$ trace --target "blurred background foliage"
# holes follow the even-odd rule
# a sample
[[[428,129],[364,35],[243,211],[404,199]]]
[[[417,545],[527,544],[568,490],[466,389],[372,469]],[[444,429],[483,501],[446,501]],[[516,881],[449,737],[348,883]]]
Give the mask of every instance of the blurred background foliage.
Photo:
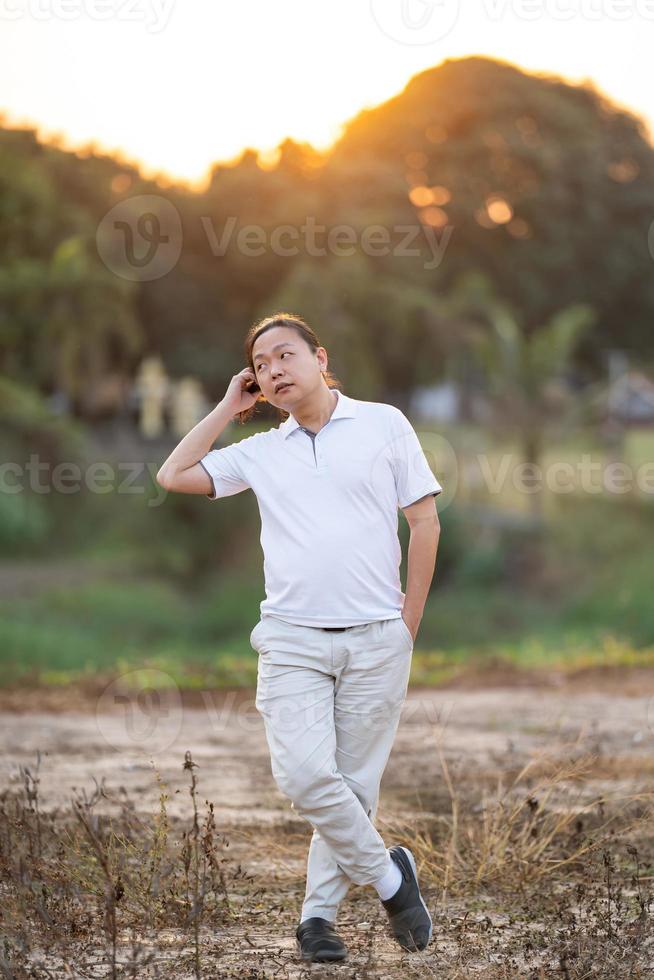
[[[442,528],[437,567],[416,648],[413,681],[436,682],[451,663],[493,656],[526,663],[624,662],[653,654],[654,620],[649,599],[652,489],[522,493],[508,481],[494,492],[479,477],[480,455],[494,473],[506,457],[535,465],[578,460],[586,453],[599,465],[618,460],[635,468],[653,461],[652,420],[635,427],[609,413],[609,356],[616,351],[647,374],[654,362],[652,257],[648,241],[654,208],[654,151],[641,121],[594,91],[481,57],[446,61],[414,78],[398,96],[355,117],[328,154],[286,139],[272,162],[247,149],[233,164],[216,163],[203,193],[145,179],[136,168],[98,153],[74,153],[39,142],[31,130],[0,128],[0,419],[4,459],[0,512],[0,633],[4,683],[26,678],[50,682],[144,660],[165,666],[184,683],[252,683],[257,663],[248,641],[264,593],[257,504],[250,492],[210,504],[206,498],[163,493],[153,476],[178,439],[142,437],[133,400],[100,398],[106,390],[131,391],[142,359],[157,354],[170,377],[195,376],[213,405],[242,366],[244,334],[254,319],[283,308],[300,313],[315,327],[344,391],[360,399],[393,403],[412,417],[445,491],[438,499]],[[97,226],[115,204],[141,194],[157,195],[180,215],[184,246],[173,270],[151,281],[129,281],[102,263],[96,245]],[[461,396],[455,419],[422,421],[413,411],[415,391],[450,382]],[[263,407],[252,424],[227,430],[218,445],[279,423],[275,412]],[[82,472],[82,489],[68,492],[48,485],[57,466]],[[237,246],[238,229],[258,225],[267,244],[256,256]],[[281,228],[295,230],[296,255],[269,245]],[[379,226],[389,236],[391,248],[363,248],[364,236]],[[350,228],[353,244],[327,248],[326,236]],[[86,473],[112,471],[102,490],[84,485]],[[400,534],[405,553],[409,530],[400,515]],[[233,226],[230,244],[217,248],[222,233]],[[306,222],[320,229],[311,248]]]

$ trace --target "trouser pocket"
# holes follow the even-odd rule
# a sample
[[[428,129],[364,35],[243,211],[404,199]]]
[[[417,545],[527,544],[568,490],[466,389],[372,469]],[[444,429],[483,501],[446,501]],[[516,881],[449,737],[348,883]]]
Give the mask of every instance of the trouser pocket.
[[[402,616],[397,619],[400,625],[400,629],[411,648],[413,648],[414,644],[414,640],[412,634]]]
[[[256,640],[263,626],[263,620],[260,619],[253,629],[250,634],[249,641],[252,648],[256,651],[259,649],[256,645]]]

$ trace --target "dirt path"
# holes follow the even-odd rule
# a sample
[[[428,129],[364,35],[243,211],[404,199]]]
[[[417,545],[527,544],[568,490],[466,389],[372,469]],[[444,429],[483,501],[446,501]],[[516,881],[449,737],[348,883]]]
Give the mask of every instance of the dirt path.
[[[262,721],[253,704],[253,692],[205,692],[192,707],[182,705],[177,694],[153,704],[114,700],[111,690],[83,710],[16,712],[6,698],[1,716],[0,788],[20,785],[19,764],[34,767],[37,749],[43,753],[39,791],[42,810],[68,806],[75,786],[93,792],[93,776],[115,794],[123,787],[140,813],[155,814],[159,803],[159,789],[153,773],[155,765],[169,790],[168,813],[186,821],[189,816],[188,774],[183,771],[184,753],[189,749],[198,767],[199,797],[214,802],[217,827],[231,839],[230,853],[260,885],[284,893],[283,912],[261,917],[250,933],[254,945],[240,944],[240,963],[254,962],[265,971],[251,976],[273,976],[281,958],[286,970],[277,976],[308,975],[297,962],[293,934],[304,891],[304,870],[310,828],[277,790],[272,777]],[[588,793],[651,786],[654,769],[654,674],[625,677],[620,689],[615,680],[600,690],[590,690],[582,677],[576,683],[551,687],[523,686],[465,689],[411,690],[404,707],[398,734],[384,778],[377,824],[387,840],[393,822],[449,812],[449,798],[437,749],[440,745],[454,784],[483,787],[544,751],[565,755],[576,742],[596,751],[600,761],[585,786]],[[383,913],[371,889],[353,886],[339,913],[339,928],[348,942],[375,926],[376,971],[369,976],[407,976],[409,960],[385,933]],[[423,976],[440,975],[457,950],[443,923],[452,910],[439,910],[439,894],[427,890],[427,898],[434,910],[435,937],[427,953],[419,954]],[[361,954],[329,969],[329,976],[359,976],[352,970]],[[471,968],[468,975],[485,975]],[[322,975],[315,966],[310,975]],[[232,960],[223,959],[225,971]]]
[[[205,691],[195,696],[196,706],[183,705],[179,693],[157,696],[156,703],[127,694],[116,696],[113,685],[97,698],[66,711],[60,702],[55,710],[8,711],[9,694],[0,713],[0,787],[16,782],[19,764],[34,764],[38,748],[44,755],[41,771],[41,793],[46,809],[67,804],[73,786],[93,786],[92,777],[123,785],[145,812],[157,805],[159,791],[153,774],[155,766],[173,792],[188,785],[182,766],[186,749],[192,751],[204,797],[215,801],[219,818],[225,825],[295,819],[272,779],[262,720],[254,706],[254,691]],[[449,764],[487,770],[508,754],[519,760],[581,738],[591,739],[599,751],[631,759],[647,773],[654,753],[654,671],[625,682],[619,692],[614,681],[606,683],[610,690],[594,691],[578,681],[559,690],[530,687],[410,690],[402,712],[399,729],[382,785],[380,812],[404,811],[407,799],[421,790],[428,797],[442,787],[442,773],[434,747],[438,741]],[[12,707],[21,696],[15,692]],[[188,809],[179,803],[180,814]]]

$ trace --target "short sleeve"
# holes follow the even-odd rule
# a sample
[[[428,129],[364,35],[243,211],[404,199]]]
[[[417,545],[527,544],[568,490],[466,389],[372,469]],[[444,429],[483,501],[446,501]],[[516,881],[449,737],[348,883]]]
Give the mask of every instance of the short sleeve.
[[[211,479],[213,486],[213,493],[207,495],[209,499],[214,500],[235,494],[250,488],[250,484],[247,474],[247,458],[237,442],[222,448],[211,450],[203,457],[199,461]]]
[[[433,474],[414,428],[402,412],[397,409],[393,419],[391,443],[391,462],[397,490],[398,506],[404,508],[428,495],[437,495],[442,492],[442,486]]]

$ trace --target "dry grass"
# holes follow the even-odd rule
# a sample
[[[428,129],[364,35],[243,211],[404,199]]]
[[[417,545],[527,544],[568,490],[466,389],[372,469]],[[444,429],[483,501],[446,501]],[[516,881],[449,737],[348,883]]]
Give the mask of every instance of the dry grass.
[[[616,760],[612,767],[594,752],[585,753],[579,739],[569,749],[572,759],[562,763],[558,753],[542,753],[528,762],[506,784],[501,774],[495,793],[482,792],[482,802],[472,805],[453,784],[438,737],[437,750],[450,802],[450,814],[430,819],[422,830],[396,821],[386,823],[388,831],[410,844],[423,882],[431,883],[438,892],[441,908],[457,938],[458,954],[449,962],[447,976],[532,977],[560,976],[574,980],[585,978],[650,977],[654,968],[654,940],[651,883],[654,878],[654,788],[636,792],[588,794],[590,776],[620,770]],[[475,966],[480,949],[486,946],[490,962],[481,974]],[[455,925],[453,911],[457,905],[463,913]],[[517,973],[507,972],[507,962],[514,963]],[[489,952],[493,946],[500,948],[496,958]],[[493,957],[504,961],[493,965]]]
[[[593,770],[597,756],[590,754],[563,764],[555,757],[541,756],[528,762],[505,788],[501,775],[494,795],[483,792],[481,804],[475,806],[476,820],[468,811],[462,820],[463,803],[452,784],[445,757],[439,752],[445,780],[450,795],[451,815],[442,821],[446,830],[434,836],[415,834],[412,839],[416,852],[424,857],[424,869],[442,889],[442,901],[450,894],[474,894],[481,887],[490,886],[524,892],[528,884],[537,885],[539,880],[578,865],[584,858],[610,844],[618,825],[623,839],[646,828],[654,800],[653,790],[614,797],[609,809],[604,795],[584,800],[585,780]]]
[[[0,799],[0,852],[3,898],[3,948],[0,952],[0,970],[5,977],[50,976],[98,976],[117,977],[167,976],[172,968],[196,977],[204,976],[201,952],[201,933],[203,924],[226,925],[238,918],[238,900],[233,908],[230,889],[248,877],[241,867],[234,868],[223,855],[229,841],[216,830],[212,803],[207,800],[203,817],[198,804],[195,765],[188,751],[182,767],[189,772],[190,821],[171,829],[166,808],[167,794],[157,773],[161,791],[159,811],[148,821],[139,816],[126,794],[112,795],[94,779],[95,789],[89,796],[84,789],[71,800],[71,816],[54,811],[44,816],[39,809],[40,752],[34,770],[21,767],[24,783],[22,793],[4,792]],[[176,937],[170,947],[174,957],[153,947],[152,936],[172,934]],[[116,815],[98,812],[103,800]],[[99,974],[94,965],[97,959],[105,965]],[[155,972],[143,972],[152,965]]]
[[[480,796],[465,775],[454,786],[441,746],[437,746],[449,798],[449,812],[422,813],[418,822],[380,821],[381,832],[412,847],[434,922],[434,939],[424,953],[404,954],[390,941],[383,915],[372,889],[354,887],[348,901],[353,916],[341,928],[351,953],[343,964],[309,968],[298,960],[292,938],[297,896],[302,888],[308,836],[301,820],[267,829],[254,825],[223,834],[215,827],[213,802],[200,800],[196,766],[188,751],[181,765],[188,777],[189,811],[186,820],[170,820],[167,808],[168,794],[158,772],[159,808],[152,816],[139,815],[124,790],[113,794],[95,780],[93,792],[77,791],[67,812],[45,809],[39,795],[41,755],[32,768],[21,767],[22,784],[0,795],[1,942],[0,975],[8,980],[40,977],[121,978],[304,977],[322,975],[357,977],[537,978],[555,976],[572,980],[651,976],[654,954],[651,914],[654,842],[653,791],[593,795],[589,778],[597,759],[576,742],[567,762],[542,754]],[[277,870],[274,877],[254,869],[263,853]]]

